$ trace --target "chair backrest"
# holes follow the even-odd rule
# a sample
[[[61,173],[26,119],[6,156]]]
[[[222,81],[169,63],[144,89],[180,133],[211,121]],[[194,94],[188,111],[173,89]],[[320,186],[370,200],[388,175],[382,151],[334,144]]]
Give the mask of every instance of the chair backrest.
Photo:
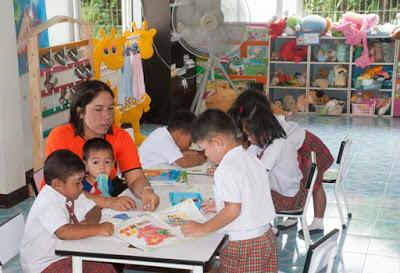
[[[33,173],[31,180],[31,184],[35,194],[35,196],[37,196],[41,188],[41,184],[44,178],[43,168],[41,168]]]
[[[345,147],[345,145],[349,140],[351,144],[351,141],[350,136],[348,133],[345,138],[341,143],[339,151],[336,162],[338,164],[340,164],[342,160],[343,156],[344,149]]]
[[[3,265],[16,255],[19,253],[20,246],[25,226],[24,219],[22,214],[18,214],[13,217],[7,221],[0,225],[0,240],[1,244],[0,251],[0,265]]]
[[[306,186],[307,190],[314,186],[315,181],[317,176],[317,171],[318,173],[316,162],[316,154],[313,150],[311,153],[311,165],[309,169],[309,174],[307,180]]]
[[[334,229],[309,247],[306,258],[305,264],[303,269],[303,273],[314,273],[318,272],[325,267],[327,267],[326,273],[331,273],[333,265],[335,256],[337,251],[337,243],[339,235],[339,229]]]
[[[338,170],[337,179],[342,179],[344,175],[347,168],[352,141],[350,138],[346,138],[346,139],[342,141],[340,151],[339,149],[339,153],[337,162],[339,165]],[[339,154],[340,156],[340,161],[339,158]]]

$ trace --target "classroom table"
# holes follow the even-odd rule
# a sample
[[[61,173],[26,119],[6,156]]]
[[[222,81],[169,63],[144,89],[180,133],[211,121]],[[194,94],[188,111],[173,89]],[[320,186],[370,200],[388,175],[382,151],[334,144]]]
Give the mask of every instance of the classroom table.
[[[94,237],[81,240],[68,240],[60,241],[56,247],[56,254],[62,256],[72,256],[73,270],[74,273],[82,273],[82,261],[91,261],[106,262],[159,267],[182,269],[190,270],[196,273],[202,273],[204,266],[211,262],[216,255],[218,251],[224,244],[226,238],[225,234],[215,233],[205,237],[189,240],[157,249],[153,251],[145,252],[137,248],[133,248],[127,243],[113,236],[109,237]],[[161,185],[153,186],[155,191],[160,197],[160,204],[158,210],[165,208],[170,206],[168,195],[170,191],[185,191],[195,189],[201,191],[205,198],[209,197],[213,181],[212,178],[205,175],[189,175],[189,183],[182,185]],[[130,191],[126,190],[121,194],[133,197]],[[140,201],[134,198],[138,206],[141,206]]]

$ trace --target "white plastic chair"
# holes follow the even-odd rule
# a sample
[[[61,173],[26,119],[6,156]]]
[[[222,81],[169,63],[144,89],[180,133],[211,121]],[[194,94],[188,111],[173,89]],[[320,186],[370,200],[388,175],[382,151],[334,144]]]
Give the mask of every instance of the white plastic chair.
[[[348,216],[350,219],[352,215],[349,203],[346,197],[343,182],[344,177],[347,171],[347,166],[348,166],[350,150],[352,141],[348,135],[346,137],[341,143],[338,156],[336,161],[337,165],[336,167],[328,169],[324,174],[323,179],[323,183],[335,184],[335,189],[334,189],[336,201],[341,221],[343,229],[346,228],[346,225],[344,217],[340,200],[340,194],[342,195],[344,200]]]
[[[316,163],[316,156],[315,152],[311,152],[311,166],[306,186],[307,191],[307,195],[304,207],[299,210],[292,210],[275,212],[277,217],[283,217],[298,218],[301,223],[303,231],[306,248],[307,250],[311,242],[310,234],[308,228],[307,221],[306,217],[311,198],[312,198],[312,191],[314,186],[318,171]]]
[[[335,257],[337,252],[338,245],[339,229],[335,229],[330,232],[324,236],[308,248],[305,264],[303,269],[303,273],[311,273],[322,272],[331,273],[333,266]],[[321,270],[326,267],[326,271],[321,271]]]
[[[2,266],[10,260],[19,253],[20,247],[25,225],[23,216],[22,214],[18,214],[13,217],[7,221],[0,225],[0,240],[1,244],[0,251],[0,273],[2,272]]]

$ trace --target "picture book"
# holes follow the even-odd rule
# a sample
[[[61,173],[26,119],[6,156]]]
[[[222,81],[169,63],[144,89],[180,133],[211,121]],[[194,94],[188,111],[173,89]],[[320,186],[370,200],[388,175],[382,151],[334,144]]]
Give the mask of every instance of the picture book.
[[[110,219],[105,219],[115,224],[114,235],[117,237],[129,243],[135,247],[145,251],[149,251],[181,241],[186,240],[181,231],[180,225],[191,220],[198,222],[205,222],[206,220],[204,216],[199,211],[192,199],[188,199],[176,205],[158,212],[147,212],[137,213],[130,215],[127,213],[117,213],[113,216],[109,215]]]
[[[167,184],[186,183],[187,181],[187,175],[186,171],[177,169],[169,169],[165,170],[156,169],[152,170],[145,170],[144,172],[147,177],[148,177],[150,184]]]
[[[203,201],[201,194],[198,192],[170,192],[169,195],[170,200],[172,205],[175,205],[181,203],[181,202],[186,200],[189,199],[193,200],[193,201],[199,210]]]

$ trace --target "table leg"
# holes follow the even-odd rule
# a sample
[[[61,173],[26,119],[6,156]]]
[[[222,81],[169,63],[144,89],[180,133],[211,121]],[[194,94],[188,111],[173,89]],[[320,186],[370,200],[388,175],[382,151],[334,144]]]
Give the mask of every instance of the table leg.
[[[82,263],[83,261],[81,257],[72,256],[72,267],[73,273],[82,273]]]
[[[192,272],[193,273],[203,273],[203,267],[201,266],[194,266]]]

